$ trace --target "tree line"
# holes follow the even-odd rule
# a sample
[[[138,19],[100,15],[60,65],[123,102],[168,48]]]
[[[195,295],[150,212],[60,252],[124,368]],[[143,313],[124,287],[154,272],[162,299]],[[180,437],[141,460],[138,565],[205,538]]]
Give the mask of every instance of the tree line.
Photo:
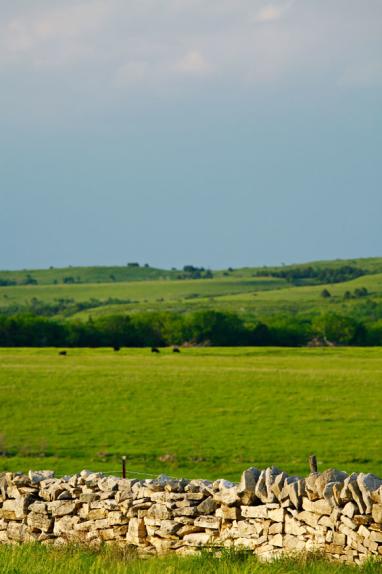
[[[366,274],[364,270],[354,266],[347,265],[336,267],[324,267],[302,266],[297,266],[272,270],[263,269],[257,274],[263,276],[269,276],[284,279],[291,283],[296,284],[304,283],[309,284],[317,283],[318,284],[325,284],[349,281]]]
[[[289,314],[275,315],[264,321],[245,320],[236,314],[211,310],[182,314],[169,312],[155,313],[136,313],[129,315],[112,315],[91,319],[85,322],[60,320],[32,315],[0,316],[0,347],[36,347],[50,346],[57,347],[136,347],[177,345],[246,346],[302,346],[312,344],[358,345],[382,345],[382,320],[367,321],[331,312],[308,317]]]

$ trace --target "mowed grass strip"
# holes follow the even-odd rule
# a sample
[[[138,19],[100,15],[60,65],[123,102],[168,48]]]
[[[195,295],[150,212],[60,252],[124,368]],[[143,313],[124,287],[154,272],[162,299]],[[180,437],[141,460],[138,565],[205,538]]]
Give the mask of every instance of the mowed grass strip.
[[[167,349],[153,355],[149,349],[124,349],[117,353],[109,349],[68,349],[68,356],[59,356],[57,349],[0,349],[0,469],[13,471],[43,468],[51,468],[59,474],[74,473],[84,468],[114,473],[120,468],[120,455],[127,454],[130,475],[167,473],[173,476],[238,479],[241,471],[251,465],[262,468],[273,464],[290,473],[306,474],[308,454],[317,453],[320,468],[335,467],[349,471],[373,472],[382,476],[382,349],[376,348],[280,349],[270,348],[189,348],[176,355]]]

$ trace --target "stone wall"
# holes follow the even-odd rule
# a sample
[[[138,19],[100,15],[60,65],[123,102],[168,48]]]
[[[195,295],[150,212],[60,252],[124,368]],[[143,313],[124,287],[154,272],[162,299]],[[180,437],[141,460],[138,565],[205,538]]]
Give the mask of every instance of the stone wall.
[[[0,543],[9,543],[36,541],[46,544],[62,544],[71,541],[97,545],[103,542],[135,546],[140,553],[191,552],[201,546],[246,548],[264,558],[270,558],[284,552],[321,550],[337,560],[359,563],[370,555],[382,555],[382,480],[371,474],[348,474],[334,470],[311,474],[305,479],[288,475],[272,467],[262,471],[252,468],[245,471],[237,484],[222,480],[212,482],[205,480],[177,480],[164,476],[151,480],[121,479],[87,471],[63,478],[55,478],[50,471],[32,472],[28,475],[5,473],[0,475]]]

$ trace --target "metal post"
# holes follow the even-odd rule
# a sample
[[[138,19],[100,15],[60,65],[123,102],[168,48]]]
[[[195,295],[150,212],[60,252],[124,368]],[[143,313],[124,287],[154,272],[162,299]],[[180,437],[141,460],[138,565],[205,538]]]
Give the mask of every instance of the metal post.
[[[122,478],[126,479],[126,456],[122,456]]]

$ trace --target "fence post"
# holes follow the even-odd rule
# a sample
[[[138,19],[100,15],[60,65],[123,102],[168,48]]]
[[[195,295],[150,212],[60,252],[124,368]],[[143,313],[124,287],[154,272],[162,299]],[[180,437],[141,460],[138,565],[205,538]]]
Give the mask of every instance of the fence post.
[[[313,473],[317,473],[318,471],[317,463],[317,459],[315,455],[311,455],[310,457],[309,455],[309,460],[310,472]]]
[[[122,478],[126,479],[126,456],[122,456]]]

